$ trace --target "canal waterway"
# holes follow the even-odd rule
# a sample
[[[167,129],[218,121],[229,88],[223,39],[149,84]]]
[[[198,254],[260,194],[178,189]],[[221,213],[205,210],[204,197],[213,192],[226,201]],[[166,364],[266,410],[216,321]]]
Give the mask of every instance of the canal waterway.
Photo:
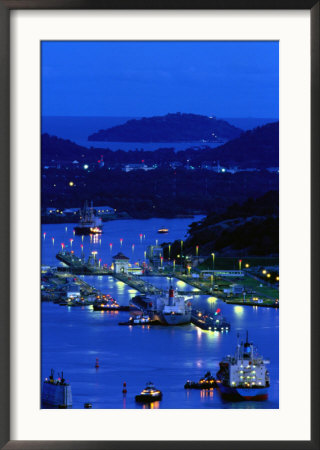
[[[204,295],[193,295],[192,306],[210,310],[221,308],[223,314],[231,323],[231,330],[227,333],[204,331],[191,324],[173,327],[153,326],[120,327],[117,322],[127,320],[130,314],[126,312],[93,311],[92,307],[68,307],[46,302],[42,302],[42,379],[49,375],[51,367],[58,371],[63,370],[65,376],[72,384],[73,408],[83,408],[84,403],[89,402],[96,408],[143,408],[134,402],[134,396],[141,391],[147,381],[153,381],[163,393],[163,401],[154,404],[153,408],[268,408],[279,408],[279,310],[272,308],[227,305],[215,297]],[[90,242],[90,238],[73,236],[73,225],[42,225],[42,265],[58,265],[55,256],[62,242],[71,244],[69,239],[73,239],[72,247],[78,255],[82,244],[86,253],[96,249],[103,262],[110,264],[112,255],[120,251],[136,260],[143,259],[146,246],[158,239],[159,243],[184,238],[189,224],[196,219],[159,219],[106,222],[100,242]],[[185,380],[198,380],[208,370],[215,374],[222,356],[234,353],[238,331],[244,339],[246,330],[261,354],[270,361],[268,368],[271,378],[271,384],[268,402],[223,403],[217,390],[206,391],[184,390]],[[106,293],[110,294],[122,305],[127,305],[137,291],[110,276],[83,276],[84,280]],[[163,277],[146,277],[147,281],[162,289],[167,289],[171,281],[176,289],[186,291],[195,289],[180,280]],[[158,235],[156,230],[165,224],[170,230],[169,235]],[[127,395],[122,394],[122,383],[127,382]],[[95,368],[95,358],[99,358],[100,368]],[[109,243],[113,244],[111,252]],[[119,239],[123,239],[122,247]]]

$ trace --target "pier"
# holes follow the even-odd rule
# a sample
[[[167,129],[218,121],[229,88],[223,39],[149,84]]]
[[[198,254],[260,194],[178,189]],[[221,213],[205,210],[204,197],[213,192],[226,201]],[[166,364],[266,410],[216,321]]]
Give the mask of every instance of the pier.
[[[93,256],[89,256],[88,260],[86,262],[83,256],[82,258],[75,255],[71,252],[65,251],[60,251],[56,256],[57,259],[62,262],[67,266],[70,273],[78,275],[112,275],[113,273],[111,270],[104,267],[100,267],[99,263],[96,260]]]

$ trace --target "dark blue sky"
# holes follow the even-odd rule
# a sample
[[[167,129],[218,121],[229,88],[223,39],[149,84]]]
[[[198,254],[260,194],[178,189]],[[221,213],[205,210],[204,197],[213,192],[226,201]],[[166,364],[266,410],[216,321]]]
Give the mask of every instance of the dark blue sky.
[[[72,42],[42,42],[42,115],[73,116],[144,116],[161,115],[171,112],[187,112],[224,117],[257,117],[278,118],[279,88],[279,55],[277,42]]]

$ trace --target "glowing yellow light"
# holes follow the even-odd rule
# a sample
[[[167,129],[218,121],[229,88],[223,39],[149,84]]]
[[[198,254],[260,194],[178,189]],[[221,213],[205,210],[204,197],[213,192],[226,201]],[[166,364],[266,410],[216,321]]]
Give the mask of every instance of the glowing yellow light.
[[[271,274],[268,273],[267,276],[269,279],[271,276]]]
[[[74,186],[74,182],[72,181],[70,181],[69,184],[70,187]]]
[[[244,310],[243,306],[240,306],[238,305],[234,307],[234,310],[236,314],[240,316],[241,315],[243,315]]]
[[[268,272],[265,270],[263,270],[262,273],[265,274]]]

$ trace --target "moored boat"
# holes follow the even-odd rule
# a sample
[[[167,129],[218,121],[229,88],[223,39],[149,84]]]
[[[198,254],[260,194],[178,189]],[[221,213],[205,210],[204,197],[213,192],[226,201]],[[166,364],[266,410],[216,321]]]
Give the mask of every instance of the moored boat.
[[[184,387],[186,389],[211,389],[217,386],[217,380],[212,376],[210,371],[209,371],[197,382],[188,380],[185,384]]]
[[[57,379],[54,379],[54,372],[51,368],[51,373],[49,377],[44,380],[42,390],[42,394],[41,398],[43,406],[55,407],[62,408],[67,408],[72,406],[72,396],[71,387],[69,383],[67,383],[63,376],[63,372]]]
[[[90,209],[86,201],[84,207],[80,212],[80,220],[78,225],[74,229],[75,235],[80,235],[101,234],[102,232],[102,222],[101,218],[95,215],[92,202]]]
[[[191,322],[195,325],[202,329],[212,331],[216,331],[220,332],[229,331],[231,327],[230,323],[224,318],[219,307],[214,313],[212,312],[203,311],[192,309],[191,318]]]
[[[109,295],[101,295],[103,296],[98,295],[94,303],[93,304],[93,309],[96,311],[101,311],[105,310],[107,311],[120,310],[120,306],[115,299],[114,299]]]

